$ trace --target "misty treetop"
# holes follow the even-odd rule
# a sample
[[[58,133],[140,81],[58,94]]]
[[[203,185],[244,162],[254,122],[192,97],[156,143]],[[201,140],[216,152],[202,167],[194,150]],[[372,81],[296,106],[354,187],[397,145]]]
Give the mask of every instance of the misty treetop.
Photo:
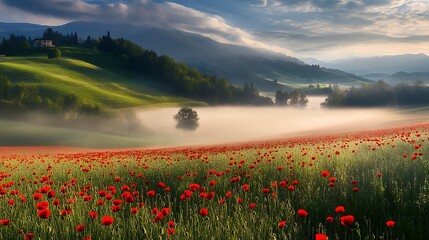
[[[199,118],[197,112],[192,109],[193,108],[187,107],[182,107],[176,115],[174,115],[174,119],[176,120],[177,124],[176,123],[176,128],[180,129],[189,130],[194,130],[199,127]]]
[[[429,104],[429,87],[421,82],[417,82],[412,85],[402,83],[395,86],[392,86],[381,80],[373,84],[366,84],[359,88],[353,87],[349,89],[343,89],[336,85],[332,86],[332,92],[322,105],[333,107],[334,106],[352,106],[361,107],[384,106],[399,105],[397,106],[412,105],[425,105]]]
[[[308,102],[308,99],[305,93],[298,89],[296,89],[289,93],[287,91],[277,90],[275,96],[275,103],[276,105],[285,106],[287,105],[292,106],[306,106]]]

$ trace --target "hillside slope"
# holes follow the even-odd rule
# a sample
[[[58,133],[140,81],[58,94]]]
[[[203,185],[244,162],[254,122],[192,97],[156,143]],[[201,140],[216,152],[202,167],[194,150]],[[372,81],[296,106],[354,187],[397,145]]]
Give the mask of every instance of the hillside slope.
[[[94,64],[84,60],[86,55],[97,55],[97,60],[106,62],[110,56],[91,50],[79,50],[83,52],[73,52],[73,48],[63,49],[64,57],[57,59],[49,59],[44,55],[36,55],[13,57],[4,57],[0,58],[0,73],[7,76],[14,83],[30,83],[38,86],[41,91],[48,95],[58,93],[74,94],[85,103],[98,105],[107,108],[119,108],[140,106],[154,104],[167,104],[194,103],[196,102],[182,97],[173,96],[167,93],[148,81],[141,80],[135,81],[134,77],[131,73],[121,72],[114,67],[107,69],[100,61],[100,64]]]

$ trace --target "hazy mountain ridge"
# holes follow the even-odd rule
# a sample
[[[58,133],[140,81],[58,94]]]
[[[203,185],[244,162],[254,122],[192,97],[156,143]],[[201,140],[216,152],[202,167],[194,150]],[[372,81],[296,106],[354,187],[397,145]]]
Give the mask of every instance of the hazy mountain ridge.
[[[401,71],[393,74],[387,74],[379,73],[369,74],[363,75],[363,77],[377,81],[378,80],[383,80],[392,84],[403,83],[413,84],[419,81],[425,82],[429,82],[429,72],[407,72]]]
[[[326,62],[320,61],[316,59],[307,59],[310,63],[317,64],[327,67],[340,69],[349,72],[359,75],[364,75],[377,73],[386,74],[394,74],[398,72],[406,72],[410,73],[417,72],[429,72],[429,56],[421,53],[419,54],[388,55],[383,56],[363,58],[345,59],[338,60],[331,62]]]
[[[231,82],[241,86],[245,82],[253,82],[258,89],[272,91],[287,85],[294,87],[317,83],[333,84],[338,83],[352,84],[368,80],[341,71],[307,65],[299,59],[261,49],[256,49],[235,45],[220,43],[206,37],[173,29],[146,28],[125,24],[109,24],[93,22],[73,22],[51,28],[64,34],[77,32],[80,39],[86,39],[88,35],[96,39],[110,30],[112,38],[123,37],[139,44],[146,49],[151,49],[160,54],[165,54],[207,73],[226,78]],[[23,26],[24,30],[18,31],[19,24],[14,27],[3,27],[8,31],[0,31],[0,36],[7,37],[12,33],[33,37],[41,36],[48,26],[33,25]]]

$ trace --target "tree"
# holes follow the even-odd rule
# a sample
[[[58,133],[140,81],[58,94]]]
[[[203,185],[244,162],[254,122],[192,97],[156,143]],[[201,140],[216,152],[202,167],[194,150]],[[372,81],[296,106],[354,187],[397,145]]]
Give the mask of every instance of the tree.
[[[140,126],[141,125],[141,121],[136,114],[136,113],[130,110],[128,110],[124,112],[124,126],[128,136],[132,131],[136,131]]]
[[[277,90],[275,96],[275,104],[278,105],[287,105],[287,102],[289,98],[289,95],[287,91],[283,92],[282,90]]]
[[[199,127],[199,125],[198,120],[199,120],[197,112],[192,109],[193,108],[188,107],[184,107],[179,110],[179,112],[173,118],[177,121],[176,128],[180,128],[186,130],[194,130]]]
[[[297,89],[295,89],[290,95],[290,105],[295,106],[300,106],[304,107],[308,103],[308,99],[306,95],[301,91]]]
[[[61,56],[61,52],[60,49],[56,48],[51,48],[53,49],[49,49],[47,54],[48,56],[48,58],[59,58]]]

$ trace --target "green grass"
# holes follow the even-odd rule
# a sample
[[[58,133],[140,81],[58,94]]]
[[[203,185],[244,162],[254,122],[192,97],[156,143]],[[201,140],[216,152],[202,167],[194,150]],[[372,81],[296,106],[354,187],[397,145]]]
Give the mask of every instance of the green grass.
[[[111,134],[87,130],[62,127],[58,127],[22,121],[16,121],[0,120],[0,146],[64,146],[73,147],[96,148],[122,148],[150,146],[157,146],[169,144],[168,140],[164,139],[160,139],[155,136],[148,134],[142,134],[130,136],[126,135]]]
[[[77,95],[83,102],[91,104],[96,104],[106,108],[120,108],[140,106],[156,104],[175,103],[184,104],[197,102],[183,97],[174,96],[163,91],[157,86],[146,79],[138,79],[130,73],[125,71],[120,67],[113,65],[112,56],[100,53],[94,50],[88,50],[76,48],[65,48],[64,57],[57,59],[49,59],[43,55],[33,55],[13,57],[6,57],[0,58],[0,74],[8,76],[15,83],[23,82],[35,84],[43,91],[48,94],[53,92],[60,93],[71,93]],[[90,60],[97,62],[96,64],[91,63]]]

